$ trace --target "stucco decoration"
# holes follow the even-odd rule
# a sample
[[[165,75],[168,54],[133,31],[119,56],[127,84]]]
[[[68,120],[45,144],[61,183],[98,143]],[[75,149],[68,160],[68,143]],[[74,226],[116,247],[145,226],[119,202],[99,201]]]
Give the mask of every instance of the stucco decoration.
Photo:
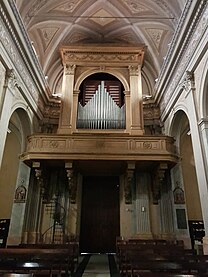
[[[157,49],[158,51],[159,49],[162,37],[166,32],[167,30],[155,28],[146,28],[146,31],[153,42],[155,46]]]
[[[56,11],[68,13],[72,13],[78,5],[80,1],[81,0],[76,0],[72,1],[68,1],[65,3],[60,5],[53,9],[53,11]]]
[[[49,45],[56,34],[60,28],[58,27],[46,27],[44,28],[38,29],[44,45],[44,51],[46,51]]]
[[[143,5],[137,2],[139,1],[135,0],[123,0],[123,3],[125,3],[127,7],[131,10],[131,12],[135,14],[136,13],[141,13],[150,11],[149,8],[144,5]]]
[[[45,7],[45,4],[49,1],[47,0],[35,0],[37,1],[33,1],[33,2],[25,17],[25,22],[27,25],[30,21],[32,17],[33,18],[44,5]]]
[[[180,84],[180,81],[186,69],[189,62],[192,58],[195,52],[199,42],[203,35],[208,25],[208,12],[207,5],[208,5],[207,1],[202,0],[199,8],[196,12],[191,25],[184,39],[179,52],[177,55],[177,60],[174,60],[174,67],[173,69],[175,74],[171,74],[172,77],[163,99],[161,103],[161,111],[163,112],[171,98],[174,94],[173,93],[178,85]],[[170,62],[171,56],[177,43],[177,38],[180,34],[180,30],[182,29],[185,18],[186,12],[188,12],[189,4],[190,6],[190,1],[187,1],[187,6],[182,17],[181,16],[180,22],[178,28],[175,33],[171,47],[168,53],[160,75],[159,79],[163,77],[163,73]],[[156,90],[159,85],[160,81],[156,85]]]

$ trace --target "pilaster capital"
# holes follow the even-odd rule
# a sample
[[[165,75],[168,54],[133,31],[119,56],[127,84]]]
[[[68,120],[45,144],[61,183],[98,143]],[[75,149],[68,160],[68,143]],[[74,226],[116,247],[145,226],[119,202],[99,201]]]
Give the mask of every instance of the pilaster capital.
[[[75,64],[71,65],[72,64],[66,64],[64,67],[64,71],[65,75],[74,75],[76,67],[76,65]]]
[[[130,76],[139,76],[139,75],[141,72],[141,66],[139,65],[133,66],[135,65],[131,65],[128,67]]]
[[[190,90],[195,88],[195,85],[194,76],[193,72],[189,71],[186,71],[185,76],[181,84],[181,87],[187,92],[191,91]]]
[[[7,69],[6,71],[6,75],[7,85],[11,87],[11,88],[15,88],[13,87],[18,86],[18,81],[16,75],[14,71],[14,69]]]

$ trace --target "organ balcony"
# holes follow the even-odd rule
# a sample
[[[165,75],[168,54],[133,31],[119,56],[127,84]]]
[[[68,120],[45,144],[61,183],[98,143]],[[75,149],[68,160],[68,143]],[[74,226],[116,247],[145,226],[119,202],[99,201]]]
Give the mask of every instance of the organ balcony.
[[[177,163],[178,159],[175,149],[173,138],[166,136],[135,136],[127,134],[115,133],[111,133],[110,131],[107,133],[98,133],[94,132],[88,133],[80,133],[69,135],[46,134],[44,135],[33,135],[28,138],[28,142],[26,152],[21,155],[21,159],[26,162],[40,160],[64,160],[62,161],[71,160],[107,160],[122,161],[126,160],[131,161],[151,161],[166,162],[172,164]]]

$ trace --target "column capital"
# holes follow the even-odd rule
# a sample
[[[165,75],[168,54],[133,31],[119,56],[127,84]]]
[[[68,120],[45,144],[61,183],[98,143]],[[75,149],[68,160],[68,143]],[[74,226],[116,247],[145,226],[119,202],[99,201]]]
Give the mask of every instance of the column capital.
[[[184,78],[181,84],[180,84],[183,89],[187,92],[191,91],[190,90],[195,88],[195,86],[194,73],[190,71],[186,71]]]
[[[127,68],[129,69],[130,76],[139,76],[139,75],[141,71],[141,65],[135,65],[137,66],[131,65]]]
[[[74,75],[76,66],[75,64],[71,65],[72,64],[66,64],[64,67],[64,71],[65,75]]]
[[[7,85],[11,87],[12,88],[16,87],[14,86],[19,86],[19,82],[16,75],[14,71],[14,69],[7,69],[6,71],[6,75]]]

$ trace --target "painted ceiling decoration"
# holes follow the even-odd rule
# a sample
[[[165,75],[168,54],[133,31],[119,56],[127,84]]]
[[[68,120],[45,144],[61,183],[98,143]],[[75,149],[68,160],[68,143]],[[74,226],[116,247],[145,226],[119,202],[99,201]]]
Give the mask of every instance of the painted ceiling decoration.
[[[44,72],[48,77],[49,85],[55,94],[56,90],[56,84],[60,77],[63,66],[61,62],[60,49],[61,45],[82,44],[99,43],[103,44],[107,43],[127,45],[145,45],[146,49],[144,65],[143,69],[153,90],[154,83],[158,76],[168,50],[172,38],[185,4],[185,0],[95,0],[16,0],[17,6],[34,47],[38,55],[39,60]]]

